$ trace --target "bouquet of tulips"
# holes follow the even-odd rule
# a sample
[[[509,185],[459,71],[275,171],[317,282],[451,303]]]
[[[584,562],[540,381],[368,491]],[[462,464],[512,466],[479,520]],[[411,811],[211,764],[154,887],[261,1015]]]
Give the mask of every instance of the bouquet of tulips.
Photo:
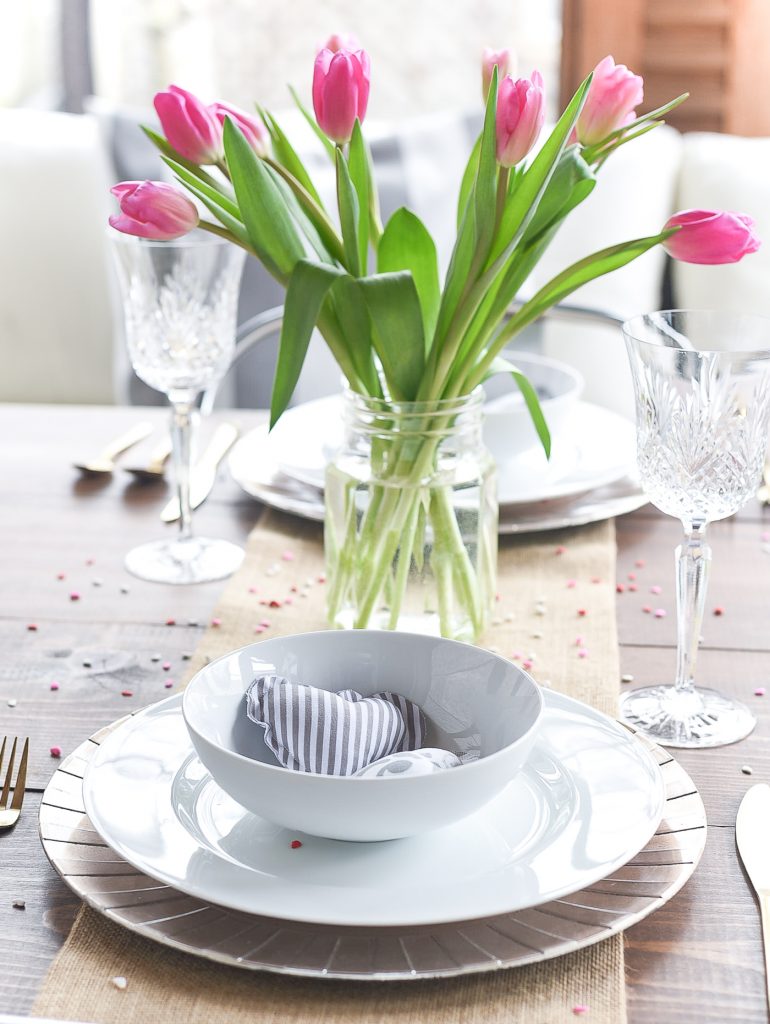
[[[327,211],[305,166],[275,117],[259,107],[253,115],[221,102],[209,105],[174,85],[154,99],[164,135],[145,129],[180,184],[208,213],[204,217],[180,188],[159,182],[123,183],[113,189],[122,210],[110,222],[119,230],[154,239],[172,239],[196,227],[224,236],[256,256],[287,291],[271,405],[271,427],[290,402],[314,328],[319,329],[353,392],[400,408],[413,407],[415,417],[474,391],[491,373],[506,372],[515,378],[547,454],[550,446],[549,432],[530,382],[501,354],[520,331],[584,283],[619,268],[661,243],[673,257],[704,264],[735,261],[758,247],[750,217],[715,211],[686,211],[672,217],[659,231],[594,252],[562,271],[513,312],[512,303],[566,216],[594,190],[602,167],[615,150],[655,128],[685,96],[638,116],[643,80],[607,56],[581,85],[546,139],[538,146],[544,119],[544,84],[540,73],[516,80],[507,74],[508,51],[485,51],[482,76],[486,106],[482,131],[470,155],[459,190],[456,242],[442,282],[434,242],[418,216],[402,207],[382,226],[371,158],[362,130],[369,95],[370,63],[366,51],[335,35],[316,56],[312,91],[314,116],[293,96],[335,169],[337,210]],[[424,494],[426,474],[436,458],[436,441],[428,436],[418,445],[411,429],[409,442],[382,458],[374,494],[363,511],[353,503],[342,536],[334,535],[329,614],[334,622],[341,602],[354,600],[353,625],[363,627],[384,602],[390,607],[389,625],[397,625],[407,562],[421,567],[433,547],[450,555],[439,586],[461,595],[472,638],[483,631],[491,587],[482,587],[445,502]],[[455,636],[459,630],[444,617],[441,632]],[[387,487],[387,473],[399,481],[399,488]],[[437,603],[447,608],[445,592]]]

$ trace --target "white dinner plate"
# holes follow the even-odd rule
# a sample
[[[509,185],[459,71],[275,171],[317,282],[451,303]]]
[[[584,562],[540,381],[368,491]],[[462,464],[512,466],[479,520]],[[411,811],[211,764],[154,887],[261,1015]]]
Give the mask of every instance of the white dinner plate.
[[[585,402],[577,402],[571,414],[569,431],[558,434],[552,440],[551,460],[547,460],[541,448],[536,447],[498,464],[498,498],[500,505],[510,506],[560,499],[602,487],[635,471],[635,428],[633,423],[608,409]],[[288,410],[269,434],[264,428],[257,428],[241,438],[231,454],[230,467],[236,481],[252,494],[254,484],[264,483],[278,473],[290,484],[300,484],[323,490],[326,466],[342,442],[342,399],[335,395],[307,402]]]
[[[195,756],[181,715],[181,696],[175,696],[143,710],[115,730],[102,744],[85,775],[83,794],[88,817],[109,845],[136,868],[188,894],[237,910],[289,920],[350,926],[408,926],[471,919],[512,912],[561,897],[605,877],[629,860],[654,834],[665,802],[659,766],[645,747],[612,719],[574,700],[546,690],[546,711],[535,748],[526,766],[501,795],[464,821],[422,836],[379,843],[353,843],[322,839],[287,831],[245,811],[219,789]]]

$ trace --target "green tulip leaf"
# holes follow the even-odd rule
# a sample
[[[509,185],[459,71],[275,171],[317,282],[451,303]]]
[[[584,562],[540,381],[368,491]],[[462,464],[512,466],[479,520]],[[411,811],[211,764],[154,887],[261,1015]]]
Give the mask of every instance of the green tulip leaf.
[[[542,411],[537,393],[529,380],[512,362],[498,355],[484,375],[482,383],[493,376],[500,374],[510,374],[514,379],[521,393],[542,446],[548,459],[551,454],[551,437],[549,429]]]
[[[421,306],[424,336],[428,347],[433,336],[440,300],[440,288],[436,247],[430,234],[420,219],[407,208],[402,207],[393,214],[386,225],[377,250],[377,273],[387,273],[407,270],[411,273]]]
[[[371,185],[369,173],[369,162],[359,120],[356,117],[350,141],[348,159],[348,170],[356,193],[359,209],[357,231],[359,254],[359,262],[362,274],[367,274],[370,224],[370,212],[371,204],[369,190]]]
[[[478,171],[482,137],[481,133],[475,142],[466,166],[461,183],[458,199],[457,216],[457,227],[460,228],[464,216],[467,208],[468,202]]]
[[[337,187],[337,196],[346,267],[353,276],[360,276],[362,270],[358,237],[359,225],[359,206],[358,199],[343,152],[339,147],[336,154]]]
[[[414,280],[410,272],[403,271],[360,278],[359,283],[372,321],[372,341],[386,378],[392,399],[398,401],[410,401],[415,400],[425,367],[425,346],[421,306]]]
[[[293,87],[289,86],[290,93],[298,109],[322,144],[332,162],[335,161],[336,146],[325,134],[318,124],[313,116],[304,105]]]
[[[317,191],[303,163],[273,115],[267,111],[259,108],[260,115],[270,134],[275,158],[285,169],[302,187],[308,195],[312,198],[319,208],[323,211],[323,204]]]
[[[288,405],[297,383],[305,358],[312,333],[327,295],[334,284],[345,273],[337,268],[302,259],[295,264],[288,284],[279,344],[278,358],[273,385],[270,415],[270,430],[274,426]]]

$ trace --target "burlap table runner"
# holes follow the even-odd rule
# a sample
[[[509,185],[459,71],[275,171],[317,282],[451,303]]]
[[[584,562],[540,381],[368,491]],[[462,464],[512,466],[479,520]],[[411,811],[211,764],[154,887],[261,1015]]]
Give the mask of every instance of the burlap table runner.
[[[446,980],[379,984],[296,979],[229,968],[165,948],[124,929],[85,907],[50,971],[34,1008],[34,1014],[108,1024],[376,1024],[559,1024],[573,1019],[576,1007],[586,1007],[590,1024],[623,1024],[625,1017],[622,936],[615,936],[599,944],[558,959],[516,969]],[[613,524],[609,522],[564,533],[501,541],[499,563],[499,600],[486,645],[530,663],[537,680],[614,714],[619,673],[614,604],[615,549]],[[208,660],[255,639],[255,628],[266,636],[324,628],[323,554],[319,526],[266,512],[250,535],[244,567],[228,582],[212,622],[190,664],[190,676]],[[126,976],[127,988],[119,991],[110,981],[115,976]]]

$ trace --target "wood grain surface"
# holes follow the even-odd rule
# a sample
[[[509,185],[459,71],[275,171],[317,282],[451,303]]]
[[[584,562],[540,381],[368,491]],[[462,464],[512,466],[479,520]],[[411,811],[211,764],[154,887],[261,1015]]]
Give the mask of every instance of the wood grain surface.
[[[68,754],[98,727],[169,693],[164,684],[180,672],[210,616],[222,584],[171,589],[135,580],[123,571],[122,558],[129,546],[164,535],[158,515],[169,494],[164,484],[137,485],[121,470],[105,480],[83,480],[71,466],[72,460],[92,451],[147,414],[165,427],[163,410],[5,406],[0,407],[0,540],[2,575],[0,590],[0,732],[32,736],[32,753],[24,811],[17,828],[0,836],[0,1006],[6,1012],[26,1013],[50,962],[66,934],[78,905],[50,867],[38,842],[37,817],[40,794],[57,764],[48,753],[52,745]],[[711,828],[703,859],[693,878],[669,904],[626,932],[629,1019],[634,1024],[694,1024],[702,1022],[768,1022],[758,908],[735,851],[734,820],[741,797],[751,783],[770,780],[770,555],[762,535],[770,528],[770,515],[754,502],[733,519],[711,527],[714,561],[697,676],[704,685],[716,685],[750,703],[760,722],[751,737],[729,748],[675,753],[702,793]],[[648,507],[617,521],[619,581],[627,588],[616,596],[623,672],[634,675],[632,686],[673,679],[675,623],[673,550],[679,539],[679,525]],[[243,541],[260,509],[233,484],[222,469],[216,490],[194,518],[197,531]],[[230,417],[245,430],[261,421],[261,414],[237,412]],[[754,696],[755,687],[767,685],[768,697]],[[666,611],[664,618],[642,610],[645,606]],[[24,911],[11,906],[16,898],[26,902]]]

